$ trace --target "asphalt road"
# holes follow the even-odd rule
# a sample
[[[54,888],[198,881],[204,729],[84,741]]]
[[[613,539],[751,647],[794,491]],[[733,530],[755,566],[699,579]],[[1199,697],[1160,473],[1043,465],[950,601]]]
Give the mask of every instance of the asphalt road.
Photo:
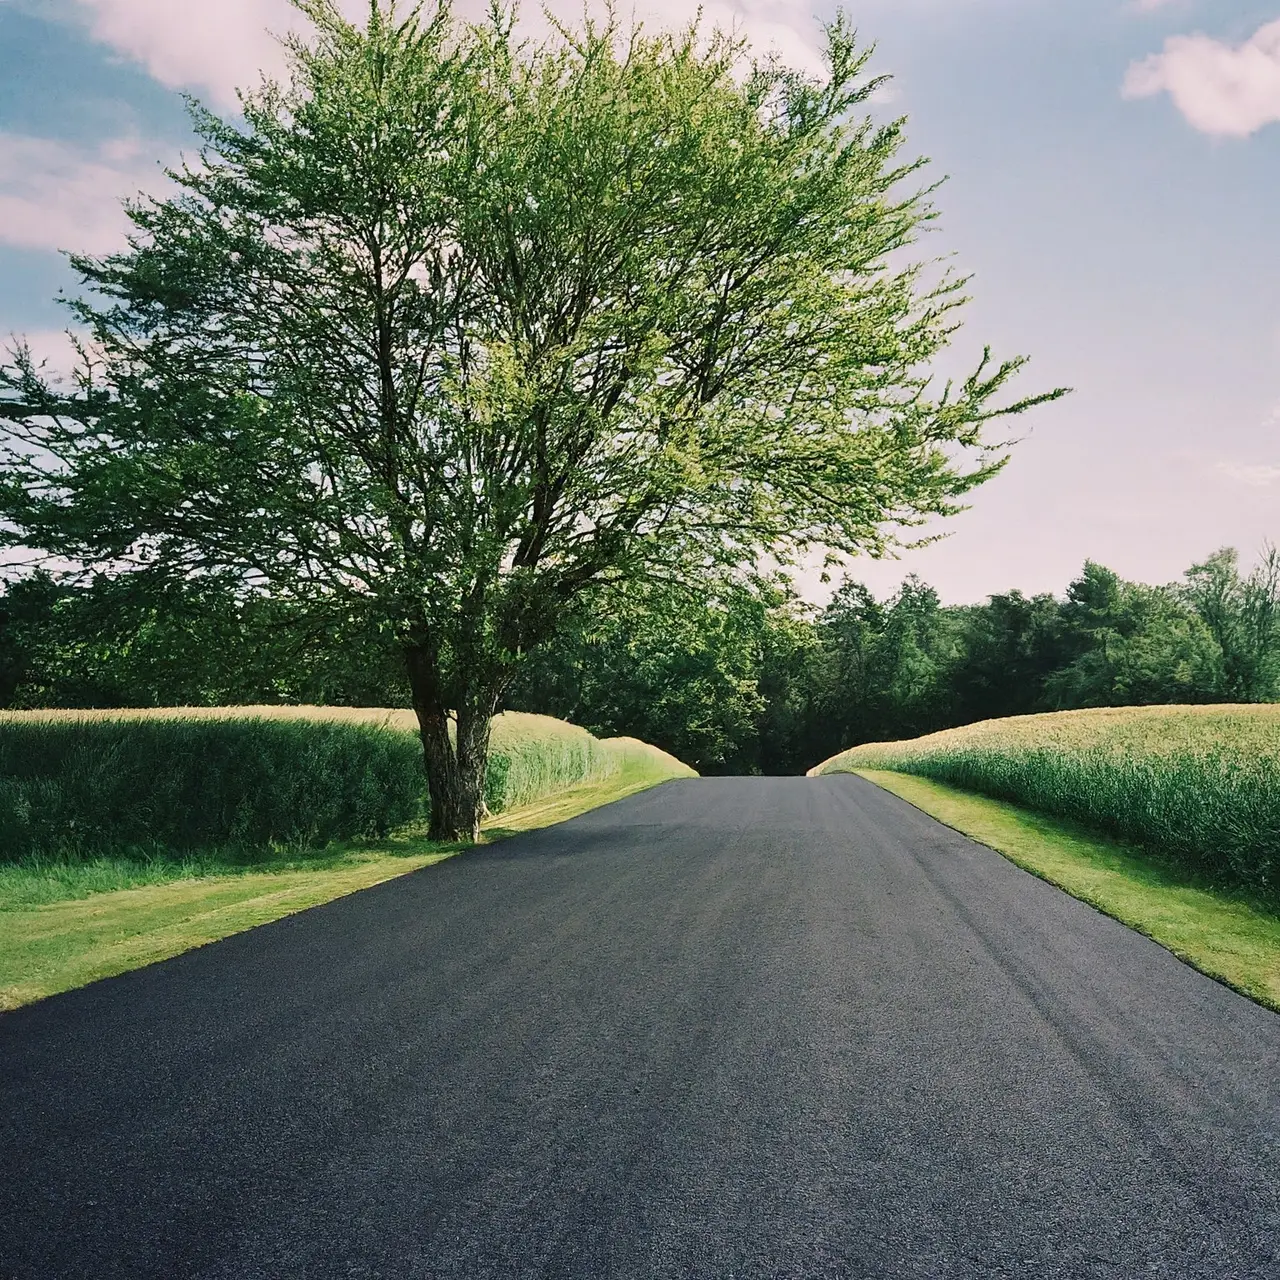
[[[0,1277],[23,1280],[530,1277],[1174,1277],[1280,1277],[1280,1018],[1182,965],[1165,951],[856,778],[678,781],[550,830],[522,836],[155,966],[0,1017]]]

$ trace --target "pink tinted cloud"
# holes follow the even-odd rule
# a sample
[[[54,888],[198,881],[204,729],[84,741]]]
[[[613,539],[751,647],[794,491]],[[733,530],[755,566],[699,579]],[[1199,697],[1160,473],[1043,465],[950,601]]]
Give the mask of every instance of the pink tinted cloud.
[[[0,243],[23,249],[62,249],[91,254],[104,254],[120,247],[128,224],[120,200],[141,190],[159,191],[166,181],[154,157],[137,139],[117,139],[90,150],[59,141],[10,133],[0,133]]]
[[[1280,121],[1280,20],[1261,26],[1247,41],[1233,46],[1202,34],[1169,37],[1162,52],[1130,65],[1121,91],[1126,98],[1141,98],[1167,91],[1182,114],[1195,129],[1213,135],[1244,137],[1273,122]]]
[[[25,344],[37,366],[43,366],[44,373],[56,382],[68,379],[80,362],[71,330],[38,329],[10,333],[0,332],[0,362],[4,361],[20,345]],[[79,339],[83,342],[86,335],[78,334]]]
[[[304,20],[285,0],[77,0],[94,38],[144,66],[152,77],[169,87],[191,89],[220,109],[236,106],[236,89],[256,87],[262,72],[277,78],[286,68],[283,52],[273,35],[299,29]],[[763,53],[772,49],[792,65],[818,69],[816,31],[808,3],[791,0],[704,0],[703,23],[738,29]],[[684,27],[692,18],[697,7],[683,0],[638,0],[618,7],[624,23],[632,16],[652,27]],[[573,25],[582,19],[582,0],[554,0],[547,6],[556,17]],[[522,23],[535,35],[548,31],[539,3],[525,3]],[[487,11],[487,0],[460,0],[456,12],[465,19],[477,19]],[[367,11],[367,0],[339,0],[343,12],[358,22]],[[603,6],[595,1],[588,6],[595,14],[603,14]]]
[[[287,30],[297,16],[285,0],[206,0],[194,3],[176,0],[79,0],[94,38],[143,65],[153,78],[171,88],[189,88],[210,98],[212,106],[235,106],[235,88],[255,86],[262,68],[274,74],[284,65],[280,48],[268,32]]]
[[[1218,464],[1217,471],[1235,481],[1253,487],[1267,487],[1280,481],[1280,467],[1263,464],[1240,464],[1223,462]]]
[[[757,54],[775,53],[787,64],[811,72],[821,70],[818,39],[819,31],[810,5],[801,0],[703,0],[700,6],[680,0],[637,0],[634,6],[635,17],[649,28],[680,28],[687,27],[699,6],[704,26],[737,31],[748,40]],[[559,0],[550,7],[562,18],[571,22],[581,13],[581,5],[568,0]],[[618,6],[625,22],[633,10],[629,6]]]

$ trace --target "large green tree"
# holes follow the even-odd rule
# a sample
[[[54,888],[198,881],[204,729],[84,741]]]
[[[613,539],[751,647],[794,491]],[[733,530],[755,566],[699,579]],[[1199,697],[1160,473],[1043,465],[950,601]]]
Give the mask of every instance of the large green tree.
[[[1110,570],[1090,560],[1079,578],[1072,582],[1058,610],[1057,628],[1060,665],[1042,680],[1039,702],[1044,709],[1206,702],[1218,696],[1222,683],[1221,651],[1208,627],[1174,590],[1124,581]]]
[[[815,664],[813,713],[815,720],[810,763],[854,743],[918,735],[950,724],[953,696],[946,679],[956,642],[954,617],[940,607],[937,592],[912,574],[888,600],[879,602],[864,584],[846,580],[818,619],[819,661]]]
[[[990,596],[986,603],[954,609],[958,632],[958,647],[947,676],[954,700],[957,724],[1040,711],[1044,684],[1049,675],[1071,658],[1064,650],[1059,602],[1049,593],[1028,597],[1017,589]]]
[[[827,74],[810,79],[776,64],[751,64],[741,43],[716,32],[655,33],[587,23],[535,45],[518,40],[509,11],[466,26],[444,9],[373,1],[364,24],[346,22],[332,0],[295,0],[313,30],[289,43],[290,79],[243,95],[241,120],[224,121],[193,104],[202,156],[174,173],[176,196],[133,203],[130,247],[103,260],[73,258],[88,290],[74,312],[92,336],[75,386],[50,386],[21,351],[0,381],[9,440],[0,509],[21,542],[82,562],[157,575],[239,574],[246,592],[363,617],[395,634],[422,731],[435,837],[474,836],[479,819],[491,716],[522,655],[547,641],[595,586],[658,574],[691,580],[705,569],[828,547],[833,554],[882,551],[902,529],[947,512],[1002,464],[1004,448],[985,427],[1060,392],[996,404],[1024,359],[982,363],[962,384],[932,392],[931,362],[952,335],[965,281],[948,273],[934,286],[901,253],[932,214],[928,190],[900,189],[923,162],[901,163],[902,121],[880,126],[858,113],[879,82],[843,18],[826,29]]]

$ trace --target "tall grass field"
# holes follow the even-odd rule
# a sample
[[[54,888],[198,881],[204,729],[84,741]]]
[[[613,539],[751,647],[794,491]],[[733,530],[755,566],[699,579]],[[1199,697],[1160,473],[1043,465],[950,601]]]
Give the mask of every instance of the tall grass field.
[[[16,712],[0,714],[0,862],[225,849],[302,848],[353,837],[382,836],[426,815],[425,778],[414,713],[399,710],[301,707],[233,707],[124,711]],[[487,807],[495,814],[561,790],[606,779],[621,768],[622,755],[586,731],[547,717],[508,713],[496,718],[486,792]]]
[[[1280,896],[1280,705],[1221,705],[1092,709],[992,720],[907,741],[867,744],[835,756],[810,770],[810,775],[863,769],[884,770],[920,776],[1075,822],[1166,855],[1225,886],[1234,884],[1271,897]]]
[[[33,713],[0,715],[0,812],[8,826],[0,838],[0,1012],[138,967],[424,868],[463,852],[464,845],[430,843],[414,815],[425,816],[424,776],[413,716],[400,711],[273,707],[141,712]],[[495,721],[483,843],[553,824],[694,771],[658,748],[629,738],[599,740],[563,721],[509,713]]]

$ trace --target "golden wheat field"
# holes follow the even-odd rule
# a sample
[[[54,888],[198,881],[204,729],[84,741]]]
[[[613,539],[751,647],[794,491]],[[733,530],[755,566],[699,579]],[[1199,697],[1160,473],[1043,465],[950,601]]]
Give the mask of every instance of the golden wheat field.
[[[417,733],[416,714],[410,709],[288,705],[245,705],[243,706],[82,709],[19,711],[0,711],[0,723],[68,720],[215,719],[317,720],[327,722],[360,724]],[[590,736],[587,731],[551,717],[515,712],[504,712],[495,718],[494,736],[513,740],[522,738],[547,736],[566,738]]]

